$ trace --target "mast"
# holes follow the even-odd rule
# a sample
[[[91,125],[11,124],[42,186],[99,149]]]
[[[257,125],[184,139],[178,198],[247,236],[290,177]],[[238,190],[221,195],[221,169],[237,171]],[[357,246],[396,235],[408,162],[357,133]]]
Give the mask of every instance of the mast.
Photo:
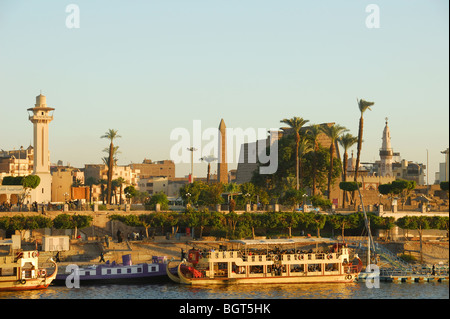
[[[371,232],[370,226],[370,222],[368,218],[366,213],[365,208],[363,201],[362,195],[360,191],[359,185],[357,182],[357,187],[361,203],[365,221],[365,225],[368,232],[368,242],[367,259],[367,266],[369,266],[371,264],[370,259],[371,247],[375,252],[375,248],[373,238]],[[361,178],[364,183],[362,175]]]

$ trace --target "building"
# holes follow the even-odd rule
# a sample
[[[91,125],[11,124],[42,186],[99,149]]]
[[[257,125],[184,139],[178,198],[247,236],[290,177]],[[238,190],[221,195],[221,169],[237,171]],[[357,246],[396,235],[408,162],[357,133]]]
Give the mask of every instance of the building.
[[[449,163],[448,158],[449,152],[449,148],[445,149],[447,150],[441,151],[441,154],[444,154],[445,158],[445,162],[443,163],[439,163],[439,171],[435,173],[435,184],[439,184],[441,182],[445,181],[449,181]]]
[[[245,143],[241,145],[239,161],[237,168],[235,182],[239,184],[250,182],[254,172],[259,168],[258,160],[262,154],[266,154],[266,148],[270,145],[277,139],[281,139],[282,137],[293,133],[292,129],[288,127],[284,127],[277,131],[269,131],[267,139],[249,143]],[[331,140],[323,133],[320,133],[318,137],[318,142],[322,147],[329,148],[331,144]],[[334,157],[340,157],[338,145],[336,141]],[[301,132],[305,133],[309,127],[302,127]],[[330,126],[335,124],[333,123],[323,123],[319,125],[326,125]],[[264,145],[264,149],[260,149],[258,145]]]
[[[113,167],[113,180],[120,178],[124,179],[123,188],[129,185],[139,185],[139,179],[140,169],[133,169],[131,165],[121,166],[118,165]],[[104,187],[106,190],[107,173],[108,169],[106,165],[102,164],[85,164],[84,172],[84,176],[85,180],[92,178],[98,182],[102,180],[106,182]],[[92,190],[92,197],[94,201],[101,200],[102,196],[102,185],[93,185]],[[124,194],[122,191],[122,202],[126,199]]]
[[[51,189],[52,191],[51,202],[65,202],[71,200],[71,189],[73,182],[73,178],[71,170],[60,168],[53,172],[52,173],[52,185]]]
[[[6,151],[2,150],[0,152],[0,180],[4,176],[25,176],[33,174],[34,151],[31,145],[25,149],[21,146],[19,150]]]
[[[143,178],[160,177],[164,176],[170,179],[175,178],[175,165],[172,160],[168,160],[158,161],[154,162],[148,159],[144,159],[143,163],[134,163],[130,164],[131,169],[135,170],[139,170],[139,178],[141,179]]]
[[[53,112],[55,109],[47,106],[46,101],[46,97],[41,94],[36,97],[36,105],[32,108],[28,108],[29,115],[29,119],[33,124],[33,146],[34,150],[33,163],[33,175],[36,175],[40,177],[40,183],[38,187],[31,191],[31,201],[39,203],[47,203],[51,201],[51,191],[52,177],[50,173],[49,139],[49,124],[53,119]]]
[[[388,177],[393,176],[392,168],[393,158],[393,150],[391,146],[391,142],[390,131],[388,125],[388,118],[386,118],[386,124],[383,132],[382,139],[382,146],[379,152],[380,158],[379,176],[384,177]]]

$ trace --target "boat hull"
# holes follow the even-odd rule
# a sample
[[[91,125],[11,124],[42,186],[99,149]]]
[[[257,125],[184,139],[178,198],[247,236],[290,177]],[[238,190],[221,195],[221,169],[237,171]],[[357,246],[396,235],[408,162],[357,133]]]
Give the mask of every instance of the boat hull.
[[[178,282],[180,283],[190,285],[209,285],[213,284],[222,285],[249,284],[303,284],[326,283],[351,283],[355,281],[358,276],[356,273],[350,274],[322,275],[292,276],[262,276],[240,277],[196,278],[188,278],[181,269],[182,265],[181,263],[178,267]]]
[[[121,265],[115,266],[99,265],[96,267],[78,268],[78,280],[84,284],[125,284],[134,283],[138,284],[142,283],[161,282],[168,281],[165,264],[140,264],[136,265]],[[57,275],[54,284],[57,285],[65,285],[67,280],[74,283],[75,277],[74,272],[68,273],[61,273]]]
[[[9,281],[6,277],[1,278],[0,283],[0,291],[15,291],[34,290],[45,289],[55,280],[58,270],[57,264],[52,261],[55,267],[51,275],[35,278],[29,278],[23,279],[11,278]]]

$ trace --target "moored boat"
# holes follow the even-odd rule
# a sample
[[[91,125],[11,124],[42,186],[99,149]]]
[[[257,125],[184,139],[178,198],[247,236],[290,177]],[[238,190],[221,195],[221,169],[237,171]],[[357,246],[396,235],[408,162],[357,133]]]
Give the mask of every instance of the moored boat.
[[[350,283],[356,280],[363,264],[356,255],[356,265],[351,262],[349,248],[344,244],[337,244],[331,245],[328,251],[314,252],[312,250],[304,251],[295,248],[283,249],[286,245],[294,245],[330,241],[326,239],[302,238],[300,239],[278,240],[264,240],[258,241],[252,240],[230,241],[223,245],[218,251],[212,250],[206,252],[195,248],[188,251],[187,259],[178,265],[177,276],[168,275],[173,281],[185,284],[197,285],[214,284],[276,284],[287,283],[291,284],[304,283]],[[229,249],[229,244],[238,244],[245,249]],[[248,249],[251,245],[260,247],[257,249]]]
[[[35,289],[43,289],[47,288],[57,275],[58,268],[56,263],[51,258],[50,260],[55,267],[51,274],[48,274],[46,268],[39,268],[39,254],[37,250],[32,251],[17,251],[12,255],[4,256],[0,256],[0,291],[32,290]]]
[[[64,284],[67,279],[74,280],[76,275],[81,283],[87,283],[91,284],[102,283],[141,283],[162,280],[167,280],[166,269],[166,265],[168,261],[166,256],[152,256],[152,263],[141,263],[134,265],[131,259],[131,255],[122,255],[122,263],[108,262],[101,264],[81,266],[72,267],[66,267],[64,272],[60,272],[56,277],[55,284]]]

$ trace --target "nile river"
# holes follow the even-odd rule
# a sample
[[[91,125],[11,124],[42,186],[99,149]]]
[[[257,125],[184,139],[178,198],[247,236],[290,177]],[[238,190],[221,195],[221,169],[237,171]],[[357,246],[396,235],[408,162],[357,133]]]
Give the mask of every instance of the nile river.
[[[380,282],[379,288],[368,288],[364,282],[360,282],[352,284],[331,284],[263,285],[200,286],[188,286],[168,282],[161,284],[123,285],[83,285],[79,288],[68,288],[64,286],[51,286],[45,290],[17,292],[0,292],[0,299],[181,299],[190,300],[223,299],[449,299],[449,282],[439,283],[390,283]]]

